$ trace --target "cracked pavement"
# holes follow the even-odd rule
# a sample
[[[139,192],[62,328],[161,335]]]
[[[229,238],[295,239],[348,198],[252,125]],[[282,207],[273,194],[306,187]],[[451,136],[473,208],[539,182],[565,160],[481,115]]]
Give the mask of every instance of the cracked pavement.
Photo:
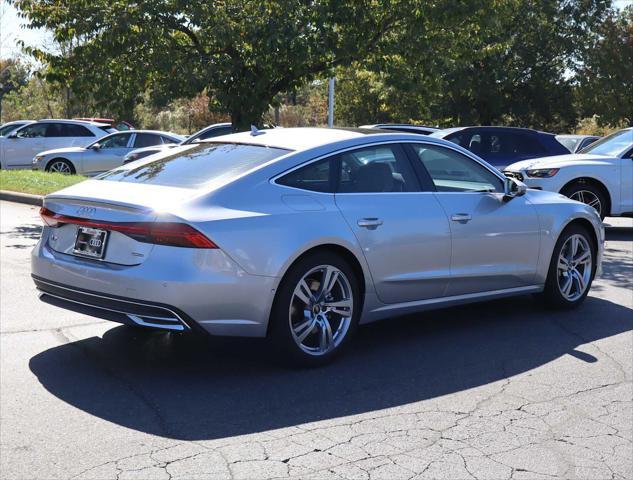
[[[264,341],[248,339],[207,339],[139,331],[40,304],[29,276],[29,253],[38,236],[40,222],[35,208],[0,201],[0,334],[0,477],[9,479],[54,478],[95,479],[443,479],[633,479],[633,224],[630,219],[610,219],[604,271],[582,308],[569,312],[547,312],[529,296],[409,316],[362,327],[351,351],[334,364],[317,370],[285,369],[269,359]]]

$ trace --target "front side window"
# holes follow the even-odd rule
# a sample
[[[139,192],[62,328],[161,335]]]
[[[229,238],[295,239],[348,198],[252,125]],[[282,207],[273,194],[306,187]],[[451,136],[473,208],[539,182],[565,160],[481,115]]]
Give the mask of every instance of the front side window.
[[[164,136],[159,137],[161,138],[163,144],[176,144],[181,142],[179,140]]]
[[[162,141],[159,135],[150,134],[146,133],[137,133],[134,143],[134,148],[140,148],[158,145],[162,143]]]
[[[46,136],[46,124],[35,124],[23,128],[17,132],[16,136],[19,138],[40,138]]]
[[[107,137],[101,139],[94,144],[98,144],[101,149],[118,148],[126,148],[131,134],[127,133],[123,134],[117,134]]]
[[[311,163],[301,168],[295,170],[278,179],[276,183],[286,186],[300,189],[318,192],[333,192],[333,177],[331,176],[332,170],[331,166],[334,161],[331,157],[323,160]]]
[[[413,150],[418,157],[429,174],[438,192],[497,192],[502,193],[504,189],[503,181],[493,173],[477,162],[458,152],[444,147],[427,144],[412,144]]]
[[[119,168],[106,173],[96,178],[101,180],[160,185],[194,189],[224,185],[241,175],[289,152],[289,150],[256,145],[223,143],[201,143],[173,149],[171,154],[140,166]]]
[[[419,190],[417,180],[406,156],[397,146],[387,145],[368,147],[343,153],[340,156],[340,178],[337,192],[347,193],[411,192]]]

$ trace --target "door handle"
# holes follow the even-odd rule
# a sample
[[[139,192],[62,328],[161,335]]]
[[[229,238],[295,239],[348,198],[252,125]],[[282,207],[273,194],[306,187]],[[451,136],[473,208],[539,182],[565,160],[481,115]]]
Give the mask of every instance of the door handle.
[[[473,217],[469,214],[461,213],[457,214],[453,214],[450,219],[455,222],[464,223],[465,223],[469,222],[472,218]]]
[[[383,224],[383,220],[376,218],[362,218],[357,221],[357,225],[360,227],[369,229],[370,230],[375,230],[375,229]]]

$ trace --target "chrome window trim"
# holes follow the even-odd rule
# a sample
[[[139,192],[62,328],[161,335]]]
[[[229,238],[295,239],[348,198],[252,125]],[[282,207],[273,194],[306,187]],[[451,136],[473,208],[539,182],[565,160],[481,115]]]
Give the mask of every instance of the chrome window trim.
[[[278,179],[299,169],[307,166],[315,162],[350,151],[379,145],[400,144],[419,144],[442,147],[451,150],[468,158],[477,163],[492,173],[504,184],[506,177],[500,172],[486,164],[480,159],[471,154],[467,154],[452,146],[433,142],[423,141],[426,139],[422,138],[419,140],[410,139],[402,140],[384,140],[345,148],[328,153],[304,162],[273,176],[269,179],[269,183],[279,187],[307,193],[326,195],[351,195],[384,194],[437,193],[457,193],[461,194],[466,193],[474,193],[478,194],[485,193],[494,193],[499,194],[500,192],[431,192],[422,190],[415,192],[341,192],[318,192],[284,185],[277,183]]]

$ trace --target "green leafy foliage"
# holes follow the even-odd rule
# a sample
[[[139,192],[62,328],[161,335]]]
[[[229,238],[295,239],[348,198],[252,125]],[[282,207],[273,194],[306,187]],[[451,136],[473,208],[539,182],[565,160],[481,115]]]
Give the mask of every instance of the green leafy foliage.
[[[612,12],[605,20],[593,33],[584,50],[583,62],[579,67],[579,99],[583,113],[589,115],[596,114],[598,123],[602,125],[616,126],[621,124],[633,126],[633,5],[619,12]]]
[[[69,83],[74,91],[90,92],[92,97],[110,103],[109,107],[122,114],[138,100],[139,91],[151,90],[154,102],[161,105],[179,96],[193,96],[206,89],[215,102],[213,106],[229,112],[236,128],[258,123],[278,92],[289,91],[336,66],[363,58],[379,44],[386,33],[405,17],[408,11],[405,0],[357,0],[353,2],[341,2],[337,0],[243,0],[195,2],[180,0],[155,0],[151,2],[129,2],[121,0],[48,0],[15,0],[16,7],[29,20],[32,27],[50,28],[58,42],[74,42],[74,49],[66,56],[31,50],[32,54],[49,64],[48,79]]]

